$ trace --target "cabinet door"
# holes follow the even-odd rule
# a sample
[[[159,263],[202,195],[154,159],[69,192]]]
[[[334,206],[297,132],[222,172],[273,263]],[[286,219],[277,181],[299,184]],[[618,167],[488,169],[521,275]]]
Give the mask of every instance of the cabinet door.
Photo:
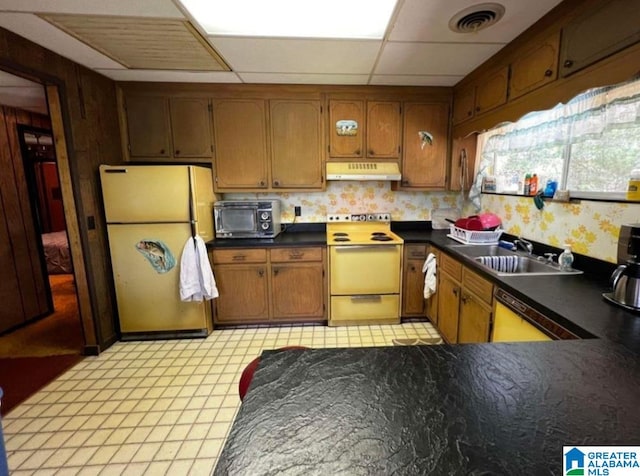
[[[367,157],[374,158],[397,158],[400,156],[401,128],[401,113],[400,102],[392,101],[383,102],[373,101],[369,101],[367,104],[366,135],[367,139]]]
[[[473,85],[457,92],[454,96],[453,105],[453,119],[452,117],[453,124],[457,124],[472,118],[474,116],[475,104],[475,85]]]
[[[421,317],[425,315],[424,282],[424,275],[422,271],[424,260],[406,260],[404,267],[403,287],[402,298],[402,317]]]
[[[610,0],[601,4],[600,8],[590,9],[570,22],[563,28],[560,60],[561,76],[564,77],[574,73],[640,40],[640,30],[637,25],[640,17],[640,2],[627,0]]]
[[[214,267],[216,282],[219,292],[219,297],[215,300],[216,312],[215,322],[229,323],[246,321],[250,322],[267,321],[269,316],[268,309],[268,280],[266,264],[246,265],[229,264],[231,265],[218,265]]]
[[[489,333],[491,317],[492,314],[490,309],[484,302],[467,291],[463,291],[460,310],[458,334],[458,343],[482,343],[489,342]]]
[[[170,110],[173,144],[173,156],[177,158],[212,157],[212,132],[210,114],[210,104],[208,98],[170,98]]]
[[[348,157],[363,157],[363,153],[364,147],[363,140],[365,128],[364,117],[364,102],[360,100],[329,100],[329,156],[337,158]]]
[[[513,99],[523,95],[556,79],[557,75],[560,36],[559,31],[541,42],[537,42],[534,47],[524,53],[516,60],[511,65],[511,76],[509,82],[509,98]]]
[[[215,174],[215,189],[222,191],[226,189],[264,189],[268,188],[267,165],[266,110],[264,100],[240,99],[219,99],[213,101],[214,135],[215,158],[214,162]]]
[[[172,148],[170,134],[169,108],[167,99],[163,97],[129,96],[125,99],[129,146],[129,153],[131,157],[170,157]]]
[[[448,123],[449,109],[447,104],[439,103],[405,103],[404,110],[404,128],[402,168],[402,180],[399,189],[444,189],[446,185],[446,172],[448,144]],[[434,140],[430,143],[422,138],[422,132],[431,134]]]
[[[285,319],[314,318],[320,320],[324,318],[325,311],[324,306],[326,291],[325,293],[322,262],[316,263],[273,263],[271,270],[273,307],[272,318],[276,320]]]
[[[460,305],[460,285],[446,274],[442,273],[439,280],[438,301],[438,329],[448,343],[457,343],[458,329],[458,320]]]
[[[508,83],[509,67],[507,66],[490,75],[484,80],[478,84],[476,89],[475,110],[475,114],[480,114],[506,103],[507,99]]]
[[[311,100],[274,100],[270,102],[271,136],[271,164],[272,188],[294,188],[322,190],[324,184],[322,162],[323,150],[323,132],[320,102]]]
[[[451,164],[448,190],[452,191],[469,190],[474,180],[474,175],[477,141],[477,133],[473,133],[465,138],[454,139],[452,142]]]

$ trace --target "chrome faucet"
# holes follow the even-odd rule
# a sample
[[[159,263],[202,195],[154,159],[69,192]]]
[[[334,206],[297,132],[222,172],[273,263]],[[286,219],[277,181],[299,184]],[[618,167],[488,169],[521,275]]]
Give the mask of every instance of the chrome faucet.
[[[533,244],[527,240],[521,237],[517,238],[519,239],[514,240],[514,244],[516,245],[516,248],[520,247],[524,250],[526,250],[530,256],[533,252]]]

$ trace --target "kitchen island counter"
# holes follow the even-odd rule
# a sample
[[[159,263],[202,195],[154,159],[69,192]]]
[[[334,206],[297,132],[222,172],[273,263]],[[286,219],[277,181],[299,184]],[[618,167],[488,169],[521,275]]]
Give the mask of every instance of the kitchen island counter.
[[[633,352],[604,340],[592,340],[505,344],[477,344],[265,352],[216,467],[214,475],[241,474],[389,474],[406,475],[429,474],[559,474],[562,470],[562,445],[640,445],[640,415],[636,408],[640,398],[640,362]]]

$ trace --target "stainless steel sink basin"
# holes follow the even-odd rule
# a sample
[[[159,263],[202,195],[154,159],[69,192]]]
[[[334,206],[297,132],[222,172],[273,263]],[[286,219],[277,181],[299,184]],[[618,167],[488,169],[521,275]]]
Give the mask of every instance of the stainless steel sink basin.
[[[582,274],[583,271],[573,269],[568,271],[562,271],[556,263],[548,263],[544,258],[517,252],[510,251],[495,245],[454,245],[453,247],[458,251],[467,256],[474,259],[479,265],[492,274],[499,276],[524,276],[547,275],[571,275]]]

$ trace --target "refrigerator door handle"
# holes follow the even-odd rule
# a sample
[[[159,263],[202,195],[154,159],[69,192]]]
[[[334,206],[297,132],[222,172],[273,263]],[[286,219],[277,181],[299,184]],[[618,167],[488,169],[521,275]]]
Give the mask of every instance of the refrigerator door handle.
[[[104,169],[104,173],[108,174],[115,173],[126,173],[128,172],[127,168],[114,168],[116,167],[112,168]]]

